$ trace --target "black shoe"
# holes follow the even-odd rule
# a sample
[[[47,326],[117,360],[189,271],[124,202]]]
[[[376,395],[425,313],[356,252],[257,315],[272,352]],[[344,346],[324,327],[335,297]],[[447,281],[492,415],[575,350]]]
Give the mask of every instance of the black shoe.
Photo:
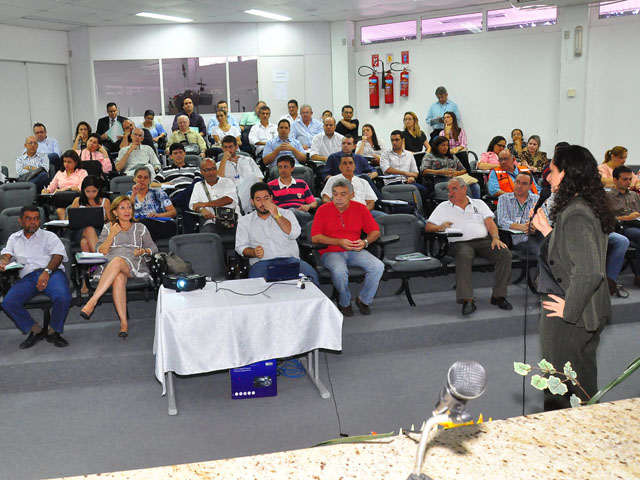
[[[338,307],[340,311],[343,315],[345,317],[352,317],[354,313],[353,314],[353,309],[351,303],[348,306],[344,307],[342,307],[338,305]]]
[[[468,315],[474,312],[477,308],[474,301],[470,300],[471,301],[464,301],[463,304],[462,311],[462,315]]]
[[[95,310],[95,307],[94,310],[90,313],[86,313],[85,311],[81,309],[80,314],[81,317],[87,320],[91,320],[90,319],[93,314]]]
[[[54,331],[53,333],[46,335],[46,339],[49,343],[53,343],[55,347],[64,348],[62,347],[67,347],[69,344],[59,333]]]
[[[25,340],[19,345],[19,349],[25,349],[33,347],[36,343],[44,339],[46,335],[46,331],[44,329],[39,333],[30,332],[26,340]]]
[[[357,297],[355,301],[355,303],[359,310],[361,314],[366,315],[370,315],[371,311],[369,305],[368,305],[364,303]]]
[[[124,341],[128,336],[128,330],[122,330],[118,333],[118,337],[123,339]]]
[[[493,305],[497,305],[500,309],[507,310],[512,310],[513,306],[507,301],[505,297],[501,297],[497,298],[493,297],[491,299],[491,304]]]

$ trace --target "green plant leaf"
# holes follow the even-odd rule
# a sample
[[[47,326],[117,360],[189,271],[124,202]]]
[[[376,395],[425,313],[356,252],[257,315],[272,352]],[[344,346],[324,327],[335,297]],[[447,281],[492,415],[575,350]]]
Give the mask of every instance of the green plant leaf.
[[[542,390],[546,389],[548,386],[548,379],[537,374],[532,376],[531,381],[531,385],[537,389]]]
[[[572,368],[571,362],[569,360],[564,366],[564,367],[563,371],[565,376],[571,381],[573,385],[577,385],[577,374]]]
[[[548,379],[548,388],[551,393],[555,395],[563,395],[568,392],[567,386],[563,383],[562,383],[561,379],[555,376],[550,376]]]
[[[550,373],[554,371],[555,369],[553,365],[549,362],[544,359],[543,359],[538,363],[538,367],[542,370],[542,373]]]
[[[528,374],[531,370],[531,366],[528,364],[523,363],[519,362],[514,362],[514,371],[520,375],[525,376],[529,375]]]
[[[572,408],[576,408],[580,406],[581,405],[581,401],[579,397],[578,397],[574,394],[572,394],[570,398],[570,403]]]
[[[614,387],[623,381],[628,377],[640,367],[640,357],[637,357],[623,372],[623,373],[594,395],[587,403],[587,405],[597,404],[605,394]]]

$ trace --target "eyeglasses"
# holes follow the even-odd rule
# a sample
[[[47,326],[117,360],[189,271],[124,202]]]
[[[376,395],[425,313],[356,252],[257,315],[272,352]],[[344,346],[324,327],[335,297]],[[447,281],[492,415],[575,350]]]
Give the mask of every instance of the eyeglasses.
[[[203,168],[200,170],[204,173],[217,170],[217,168],[213,167],[209,167],[211,168]]]

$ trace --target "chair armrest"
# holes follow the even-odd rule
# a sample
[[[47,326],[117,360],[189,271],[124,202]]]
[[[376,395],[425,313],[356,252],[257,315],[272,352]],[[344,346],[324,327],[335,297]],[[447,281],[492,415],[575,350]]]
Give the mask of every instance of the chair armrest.
[[[382,236],[377,239],[375,243],[377,243],[381,245],[385,245],[399,241],[400,237],[397,233],[392,235],[388,235]]]

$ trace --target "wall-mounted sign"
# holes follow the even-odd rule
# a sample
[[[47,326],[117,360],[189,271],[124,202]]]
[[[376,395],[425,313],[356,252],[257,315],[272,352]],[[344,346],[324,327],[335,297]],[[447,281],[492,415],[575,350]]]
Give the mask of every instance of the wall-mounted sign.
[[[389,64],[393,62],[393,55],[392,53],[388,53],[386,56],[387,60],[388,65]]]
[[[373,68],[375,68],[379,66],[379,55],[377,54],[372,54],[371,57],[371,64]]]
[[[404,64],[409,64],[409,51],[402,51],[401,54],[401,63]]]

